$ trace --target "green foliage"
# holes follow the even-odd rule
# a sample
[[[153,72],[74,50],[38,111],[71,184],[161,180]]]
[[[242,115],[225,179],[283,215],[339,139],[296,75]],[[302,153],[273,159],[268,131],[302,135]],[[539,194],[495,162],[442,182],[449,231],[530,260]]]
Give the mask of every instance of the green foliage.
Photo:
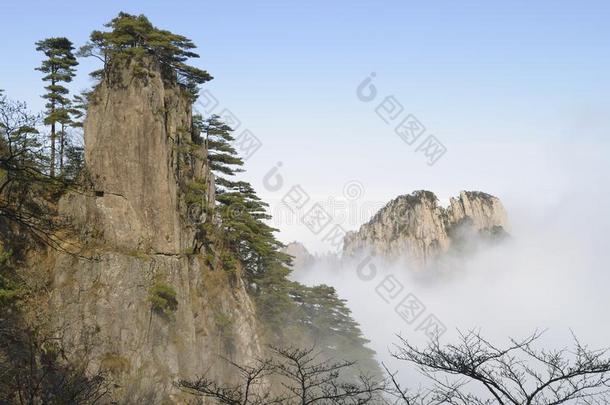
[[[256,288],[251,292],[254,296],[259,316],[266,328],[270,341],[279,340],[287,333],[291,326],[295,326],[293,315],[296,309],[296,305],[291,295],[294,283],[288,279],[290,271],[286,266],[276,265],[271,267],[265,272],[256,276],[255,284]]]
[[[6,240],[10,240],[13,254],[18,256],[20,249],[16,249],[20,239],[26,236],[58,248],[58,239],[55,235],[55,205],[48,203],[57,200],[66,185],[58,179],[50,178],[47,172],[48,158],[40,140],[40,136],[36,128],[41,122],[40,116],[31,114],[24,103],[13,101],[0,94],[0,232],[10,230],[6,223],[12,224],[19,232],[9,235],[2,235]]]
[[[339,298],[334,288],[324,285],[309,287],[294,283],[291,291],[291,295],[296,304],[297,309],[293,320],[301,325],[300,329],[305,330],[311,340],[316,343],[329,358],[342,358],[357,361],[362,368],[372,372],[380,372],[374,358],[374,351],[366,347],[370,340],[364,338],[358,324],[354,321],[344,299]]]
[[[43,122],[40,116],[31,114],[24,103],[10,100],[0,92],[0,351],[0,397],[7,403],[92,403],[96,397],[100,400],[106,385],[103,376],[85,374],[86,364],[67,364],[57,338],[61,334],[42,332],[25,320],[21,297],[32,291],[18,275],[17,269],[23,266],[27,249],[41,249],[40,242],[61,250],[61,242],[57,236],[56,207],[57,199],[65,188],[65,183],[57,178],[50,178],[48,173],[49,161],[36,128]]]
[[[70,104],[70,99],[65,97],[68,93],[68,89],[60,84],[71,82],[75,74],[75,67],[78,63],[73,53],[74,48],[72,42],[66,38],[62,37],[56,38],[49,38],[36,42],[36,50],[42,52],[47,58],[41,62],[41,66],[35,69],[45,73],[42,80],[50,83],[46,88],[47,92],[43,97],[48,101],[47,107],[48,111],[45,123],[49,124],[69,119],[69,110],[65,107]]]
[[[204,134],[208,149],[208,159],[211,170],[218,174],[218,177],[227,181],[225,176],[233,176],[237,173],[243,171],[240,167],[243,165],[243,160],[237,156],[237,153],[231,144],[234,140],[231,127],[221,121],[219,115],[213,115],[200,124],[202,133]],[[221,190],[226,185],[220,184]],[[195,123],[199,120],[196,118]]]
[[[479,231],[480,236],[490,241],[495,242],[500,242],[505,240],[510,237],[510,236],[503,227],[498,225],[495,225],[490,228],[483,229]]]
[[[177,310],[178,302],[176,298],[176,293],[173,287],[161,282],[156,282],[149,291],[149,300],[152,306],[152,310],[161,315],[168,316]]]
[[[275,229],[265,223],[270,217],[266,212],[268,205],[257,196],[255,190],[248,182],[231,180],[233,176],[242,171],[243,160],[239,156],[231,144],[234,139],[232,135],[232,129],[227,125],[215,114],[206,120],[196,117],[193,125],[200,130],[207,145],[209,166],[215,175],[217,211],[222,227],[222,246],[234,253],[241,263],[248,281],[256,284],[257,278],[275,266],[284,266],[289,263],[289,257],[278,250],[283,246],[274,236]]]
[[[215,257],[213,253],[211,252],[207,252],[205,255],[205,261],[206,265],[212,268],[214,267],[215,259]]]
[[[358,362],[360,370],[376,374],[382,373],[374,357],[374,351],[365,346],[370,342],[364,338],[358,324],[353,319],[345,301],[339,298],[334,288],[324,285],[309,287],[287,279],[288,273],[280,267],[265,274],[258,282],[257,306],[261,318],[270,332],[269,339],[277,344],[288,341],[303,347],[315,344],[327,358],[341,358]]]
[[[82,92],[78,95],[74,95],[71,104],[71,108],[69,112],[71,115],[71,126],[77,128],[82,128],[84,123],[84,119],[89,105],[91,96],[92,96],[91,92]]]
[[[75,181],[85,168],[84,155],[84,147],[75,143],[70,142],[66,145],[65,150],[65,164],[63,167],[62,176],[64,180],[71,181]]]
[[[187,205],[195,204],[199,204],[203,207],[206,197],[208,190],[207,184],[203,181],[199,180],[194,180],[186,183],[186,192],[184,198]]]
[[[71,41],[64,37],[53,37],[36,42],[36,50],[41,52],[47,57],[37,69],[45,74],[42,80],[49,83],[45,88],[46,92],[42,97],[47,99],[44,123],[51,126],[51,150],[50,173],[53,177],[55,173],[56,157],[56,137],[57,135],[56,124],[61,124],[60,139],[60,153],[61,161],[60,165],[63,166],[63,150],[66,136],[65,129],[70,122],[70,116],[71,110],[70,106],[71,100],[67,97],[69,90],[61,84],[71,82],[75,74],[75,67],[78,63],[73,53],[74,48]]]
[[[198,86],[212,79],[208,72],[187,64],[188,59],[200,57],[193,51],[196,47],[190,39],[156,27],[143,15],[136,15],[120,12],[118,16],[105,25],[110,31],[93,31],[90,36],[90,41],[79,50],[79,56],[92,56],[96,57],[104,62],[104,69],[92,73],[93,77],[101,78],[108,70],[109,64],[127,61],[141,61],[146,56],[152,56],[160,62],[164,79],[168,80],[177,81],[186,87],[195,99],[198,90]],[[137,65],[135,75],[144,74],[144,71],[138,73]]]
[[[82,404],[107,403],[111,400],[109,395],[110,383],[103,372],[90,373],[88,356],[72,356],[69,362],[65,360],[68,348],[63,345],[60,331],[44,331],[40,328],[33,328],[21,326],[25,323],[15,312],[3,318],[0,340],[0,403],[7,404]]]
[[[9,251],[5,251],[3,247],[1,245],[0,247],[0,269],[5,268],[5,266],[8,267],[10,258],[11,256],[11,252]]]
[[[221,260],[223,269],[229,272],[233,271],[233,260],[238,259],[248,284],[250,292],[255,300],[259,317],[264,324],[268,340],[278,343],[289,341],[306,346],[316,343],[328,358],[345,358],[358,361],[363,369],[378,374],[380,370],[374,358],[374,352],[366,347],[367,343],[344,301],[339,298],[332,287],[324,286],[308,287],[289,280],[290,270],[288,266],[292,257],[280,252],[282,245],[274,236],[275,229],[265,223],[271,218],[267,213],[267,204],[262,201],[249,183],[233,179],[241,170],[243,163],[231,144],[234,140],[231,128],[214,115],[206,120],[196,117],[193,125],[199,128],[208,147],[209,166],[215,175],[217,210],[221,225],[221,241],[215,245],[222,247]]]
[[[228,251],[223,251],[221,257],[222,269],[228,273],[229,274],[233,275],[237,275],[238,264],[238,260],[234,257],[232,253]]]

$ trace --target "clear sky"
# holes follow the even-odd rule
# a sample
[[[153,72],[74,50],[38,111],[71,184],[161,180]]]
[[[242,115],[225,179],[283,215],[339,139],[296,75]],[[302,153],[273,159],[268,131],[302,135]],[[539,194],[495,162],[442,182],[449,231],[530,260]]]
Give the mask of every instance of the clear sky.
[[[34,70],[42,58],[34,49],[34,41],[51,36],[67,36],[77,45],[83,44],[92,30],[100,28],[120,11],[146,14],[156,26],[188,36],[198,45],[201,58],[194,63],[216,76],[207,88],[219,99],[221,108],[229,108],[264,144],[247,163],[248,177],[263,196],[275,204],[288,189],[272,192],[263,186],[262,176],[280,160],[286,185],[299,184],[315,199],[341,198],[345,183],[356,182],[362,188],[361,201],[379,203],[416,189],[431,189],[444,199],[463,189],[479,189],[498,195],[518,209],[528,198],[543,210],[576,187],[590,192],[607,183],[610,79],[610,1],[519,1],[503,2],[481,1],[258,1],[6,1],[0,2],[0,51],[0,85],[10,97],[27,101],[34,110],[42,109],[40,72]],[[427,165],[424,155],[402,141],[375,113],[376,104],[391,94],[404,106],[404,114],[413,114],[446,146],[447,153],[433,166]],[[379,98],[368,104],[356,98],[356,86],[373,71]],[[303,238],[315,249],[324,250],[318,239],[301,227],[280,225],[284,239]],[[90,85],[86,74],[95,67],[93,61],[83,61],[71,90],[77,91]],[[343,224],[352,230],[358,224]]]

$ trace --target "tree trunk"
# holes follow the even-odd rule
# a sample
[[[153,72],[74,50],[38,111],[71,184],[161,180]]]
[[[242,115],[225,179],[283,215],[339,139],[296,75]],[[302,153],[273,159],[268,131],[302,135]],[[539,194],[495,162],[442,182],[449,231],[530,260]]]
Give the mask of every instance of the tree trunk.
[[[52,178],[55,177],[56,152],[56,147],[55,143],[56,139],[55,106],[55,100],[51,97],[51,110],[50,115],[52,120],[51,123],[51,156],[50,175]],[[51,84],[53,89],[56,84],[56,80],[52,77]],[[52,75],[55,71],[53,68]]]
[[[64,157],[65,137],[65,125],[63,122],[61,125],[60,142],[59,161],[60,159],[59,165],[60,171],[60,175],[63,175],[64,163]]]
[[[51,159],[50,171],[50,175],[51,177],[55,177],[55,169],[56,151],[56,147],[55,143],[56,139],[56,132],[55,123],[51,123],[51,154],[50,161]]]

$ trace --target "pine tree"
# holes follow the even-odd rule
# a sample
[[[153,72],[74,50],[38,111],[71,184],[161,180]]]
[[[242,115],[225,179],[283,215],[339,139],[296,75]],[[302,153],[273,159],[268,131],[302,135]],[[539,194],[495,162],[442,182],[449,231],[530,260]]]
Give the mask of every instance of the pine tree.
[[[89,103],[90,92],[84,91],[80,93],[82,94],[74,95],[71,102],[70,117],[71,115],[70,124],[73,128],[83,128],[84,121]]]
[[[60,125],[59,140],[59,172],[62,176],[64,173],[64,168],[65,154],[67,138],[67,128],[70,124],[70,119],[69,112],[71,109],[71,102],[68,98],[68,102],[61,107],[66,110],[67,114],[63,115],[58,121]]]
[[[75,74],[75,67],[78,63],[72,51],[74,48],[71,41],[63,37],[53,37],[36,42],[36,50],[44,53],[46,58],[36,70],[42,71],[45,75],[42,80],[50,84],[44,88],[48,91],[43,97],[47,100],[46,109],[45,124],[49,125],[51,129],[50,142],[51,146],[50,167],[50,173],[51,177],[55,177],[56,161],[56,147],[57,131],[56,126],[59,122],[61,126],[60,137],[60,165],[63,166],[63,151],[65,140],[65,128],[69,121],[69,110],[70,100],[67,96],[69,90],[61,84],[71,82]]]
[[[79,50],[79,56],[92,56],[101,60],[104,64],[104,68],[93,72],[92,76],[101,79],[107,71],[110,64],[124,61],[141,60],[145,55],[150,55],[160,62],[166,80],[176,80],[189,90],[195,100],[199,85],[211,80],[212,76],[206,71],[185,63],[191,58],[199,58],[198,54],[192,51],[196,47],[190,39],[156,27],[143,15],[133,15],[121,12],[118,16],[105,25],[111,31],[92,31],[89,42]]]
[[[202,122],[201,127],[208,149],[208,161],[210,165],[210,169],[215,173],[218,180],[217,191],[221,193],[232,186],[233,182],[228,179],[228,176],[233,176],[238,173],[242,172],[243,160],[239,158],[235,149],[231,144],[234,140],[231,127],[221,121],[219,115],[214,115]]]
[[[285,266],[289,261],[289,257],[278,250],[283,246],[275,237],[273,233],[277,230],[265,223],[270,217],[267,213],[268,205],[257,196],[255,190],[248,182],[233,180],[234,176],[242,171],[243,162],[231,144],[234,140],[231,128],[220,120],[219,116],[214,115],[205,120],[195,116],[194,123],[201,130],[202,140],[207,145],[209,166],[215,176],[216,196],[217,206],[216,211],[222,225],[223,233],[222,242],[226,247],[236,254],[249,280],[254,284],[266,272],[275,266]]]
[[[217,116],[213,115],[202,123],[201,127],[208,150],[208,159],[210,168],[215,175],[216,191],[216,199],[218,203],[218,209],[225,233],[225,241],[232,250],[236,252],[246,271],[247,276],[252,281],[274,266],[286,265],[289,261],[289,257],[278,250],[283,246],[273,235],[277,230],[264,222],[271,218],[267,212],[268,205],[257,196],[255,190],[248,182],[231,180],[237,173],[242,172],[243,160],[238,155],[231,143],[234,139],[232,135],[232,129]]]
[[[48,164],[48,156],[43,149],[37,128],[41,123],[41,117],[30,113],[25,103],[10,100],[5,95],[0,95],[0,240],[11,241],[11,248],[14,252],[20,238],[29,235],[50,245],[55,243],[53,226],[55,215],[52,204],[47,204],[47,199],[53,199],[61,185],[56,179],[51,179],[46,171]],[[5,234],[13,228],[6,224],[11,224],[19,229],[18,236]]]
[[[296,302],[299,303],[297,313],[293,316],[308,331],[311,340],[315,341],[328,357],[335,358],[344,358],[357,361],[362,368],[371,372],[380,373],[377,363],[374,360],[374,351],[364,346],[370,341],[364,338],[357,322],[352,318],[350,310],[343,299],[339,298],[334,288],[326,285],[319,285],[311,287],[306,287],[295,283],[292,294]]]
[[[84,166],[83,126],[89,102],[90,92],[83,91],[79,94],[73,96],[70,104],[69,115],[69,119],[62,128],[62,132],[64,132],[68,135],[66,130],[68,127],[72,129],[69,134],[70,136],[66,136],[62,143],[62,147],[60,165],[62,178],[69,183],[77,179]]]
[[[289,340],[305,346],[317,343],[327,358],[343,358],[357,361],[360,369],[379,376],[380,372],[372,350],[366,347],[367,342],[358,325],[353,319],[345,301],[339,298],[334,288],[325,285],[309,287],[289,280],[289,266],[291,257],[279,251],[283,245],[275,238],[275,229],[265,222],[271,218],[267,212],[268,205],[259,198],[251,184],[234,178],[242,171],[243,163],[232,144],[234,140],[231,128],[216,115],[204,120],[197,115],[194,119],[194,126],[200,129],[208,149],[209,166],[215,175],[217,208],[221,221],[224,246],[228,252],[235,253],[245,271],[246,280],[256,303],[259,315],[265,324],[270,340],[276,342]],[[358,378],[355,374],[344,377],[354,380]]]

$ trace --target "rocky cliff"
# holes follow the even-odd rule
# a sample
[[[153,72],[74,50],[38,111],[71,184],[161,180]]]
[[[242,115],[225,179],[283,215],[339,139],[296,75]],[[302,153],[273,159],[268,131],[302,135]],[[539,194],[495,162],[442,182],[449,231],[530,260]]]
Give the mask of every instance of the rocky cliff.
[[[437,197],[429,191],[417,191],[409,195],[400,196],[390,202],[356,232],[350,232],[344,238],[344,256],[348,257],[361,252],[376,254],[389,260],[405,259],[416,268],[430,267],[445,253],[451,249],[462,245],[464,238],[476,234],[484,237],[504,234],[508,227],[507,216],[500,199],[485,193],[462,191],[457,198],[451,198],[448,208],[440,206]]]
[[[254,307],[239,277],[230,279],[225,273],[211,270],[196,240],[197,224],[206,220],[202,209],[192,210],[193,195],[188,196],[190,185],[196,181],[201,191],[199,207],[214,202],[213,178],[207,166],[205,147],[191,131],[191,102],[186,91],[174,82],[165,80],[158,65],[152,59],[144,66],[117,66],[95,89],[85,124],[86,166],[92,186],[90,190],[70,193],[60,201],[60,211],[71,231],[69,253],[52,252],[45,260],[51,263],[51,291],[48,301],[49,315],[55,327],[61,330],[66,348],[72,359],[86,356],[90,372],[104,371],[114,380],[113,398],[121,403],[183,403],[183,397],[171,384],[179,378],[193,378],[209,370],[221,378],[227,375],[221,356],[243,360],[261,354]]]

